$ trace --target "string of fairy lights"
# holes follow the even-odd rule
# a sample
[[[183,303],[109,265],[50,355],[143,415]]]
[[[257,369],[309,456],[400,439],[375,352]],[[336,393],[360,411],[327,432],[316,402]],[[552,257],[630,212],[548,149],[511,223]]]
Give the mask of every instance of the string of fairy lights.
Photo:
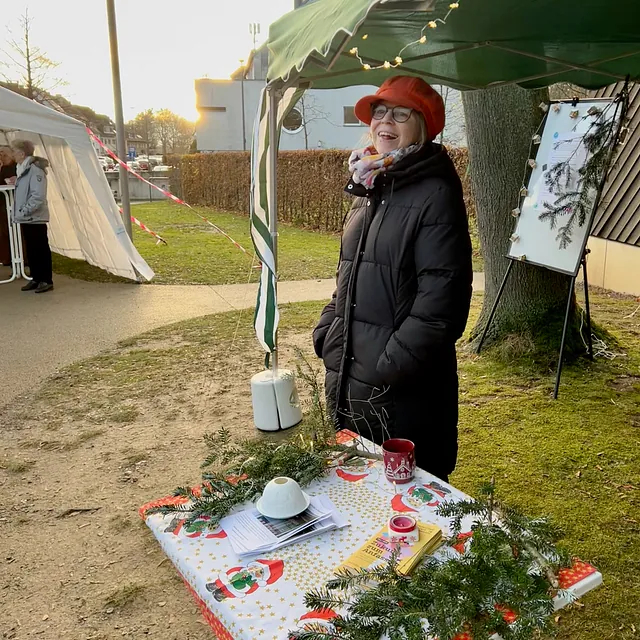
[[[459,8],[459,2],[453,2],[449,4],[449,10],[443,18],[439,18],[430,21],[422,27],[418,38],[408,43],[398,52],[393,61],[386,60],[381,64],[376,66],[365,62],[361,56],[358,47],[352,47],[348,52],[357,58],[364,70],[390,69],[398,67],[402,65],[403,61],[402,55],[407,48],[420,44],[424,44],[428,41],[425,32],[429,29],[436,29],[441,24],[446,25],[448,19],[452,12]],[[362,34],[361,40],[368,40],[368,34]]]

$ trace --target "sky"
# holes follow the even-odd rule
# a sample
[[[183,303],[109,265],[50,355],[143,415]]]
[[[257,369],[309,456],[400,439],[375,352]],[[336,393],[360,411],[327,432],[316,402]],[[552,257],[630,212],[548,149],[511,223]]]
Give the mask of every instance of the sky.
[[[115,0],[117,18],[124,117],[127,121],[143,110],[167,108],[191,120],[196,120],[194,80],[201,77],[226,78],[240,65],[239,60],[248,57],[253,42],[249,30],[249,22],[261,23],[258,44],[266,40],[269,24],[293,8],[293,0]],[[106,4],[104,0],[3,0],[0,15],[0,50],[7,50],[9,40],[20,33],[19,19],[27,7],[32,21],[31,42],[61,65],[51,73],[69,83],[55,90],[73,102],[114,117]],[[0,51],[0,61],[7,57]]]

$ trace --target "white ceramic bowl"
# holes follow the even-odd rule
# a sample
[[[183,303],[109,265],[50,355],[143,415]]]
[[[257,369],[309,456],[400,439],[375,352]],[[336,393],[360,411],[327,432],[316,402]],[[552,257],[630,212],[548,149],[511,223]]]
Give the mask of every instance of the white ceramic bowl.
[[[266,486],[261,497],[256,503],[256,507],[261,514],[267,517],[277,519],[284,519],[293,517],[301,513],[308,508],[310,501],[310,497],[304,493],[296,481],[287,477],[278,477],[269,482]]]

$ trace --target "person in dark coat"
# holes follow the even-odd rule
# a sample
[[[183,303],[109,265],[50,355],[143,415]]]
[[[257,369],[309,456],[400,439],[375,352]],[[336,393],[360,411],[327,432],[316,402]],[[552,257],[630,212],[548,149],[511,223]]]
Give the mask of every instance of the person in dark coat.
[[[313,333],[314,351],[324,360],[327,403],[338,428],[350,428],[380,444],[389,437],[408,438],[415,443],[417,465],[445,481],[455,467],[457,455],[458,386],[455,344],[466,327],[472,291],[472,252],[461,182],[446,149],[432,140],[444,129],[444,104],[439,94],[420,78],[397,76],[385,81],[375,95],[363,97],[355,106],[356,117],[370,126],[372,145],[352,153],[349,163],[352,176],[345,190],[356,197],[344,224],[335,292]]]
[[[4,195],[0,193],[0,263],[6,266],[11,265],[11,255],[9,238],[8,213],[6,209],[6,201]],[[16,175],[16,165],[9,146],[0,146],[0,186],[4,186],[12,183]]]

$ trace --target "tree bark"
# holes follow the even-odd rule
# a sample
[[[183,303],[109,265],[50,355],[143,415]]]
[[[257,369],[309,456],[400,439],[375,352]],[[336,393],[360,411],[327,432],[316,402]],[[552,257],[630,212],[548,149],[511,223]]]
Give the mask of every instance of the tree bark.
[[[548,99],[548,91],[528,91],[515,86],[506,86],[492,89],[463,93],[470,161],[471,180],[477,211],[478,232],[485,265],[485,290],[482,312],[470,338],[476,343],[487,322],[488,317],[509,263],[506,257],[515,225],[511,211],[518,206],[520,189],[532,138],[543,116],[538,104]],[[569,290],[570,276],[517,261],[513,266],[484,345],[510,344],[518,351],[558,352]],[[574,295],[572,305],[565,353],[570,356],[585,352],[580,335],[580,318]]]
[[[305,97],[303,95],[300,101],[302,110],[302,121],[303,129],[305,144],[305,150],[308,150],[308,131],[307,126]]]

